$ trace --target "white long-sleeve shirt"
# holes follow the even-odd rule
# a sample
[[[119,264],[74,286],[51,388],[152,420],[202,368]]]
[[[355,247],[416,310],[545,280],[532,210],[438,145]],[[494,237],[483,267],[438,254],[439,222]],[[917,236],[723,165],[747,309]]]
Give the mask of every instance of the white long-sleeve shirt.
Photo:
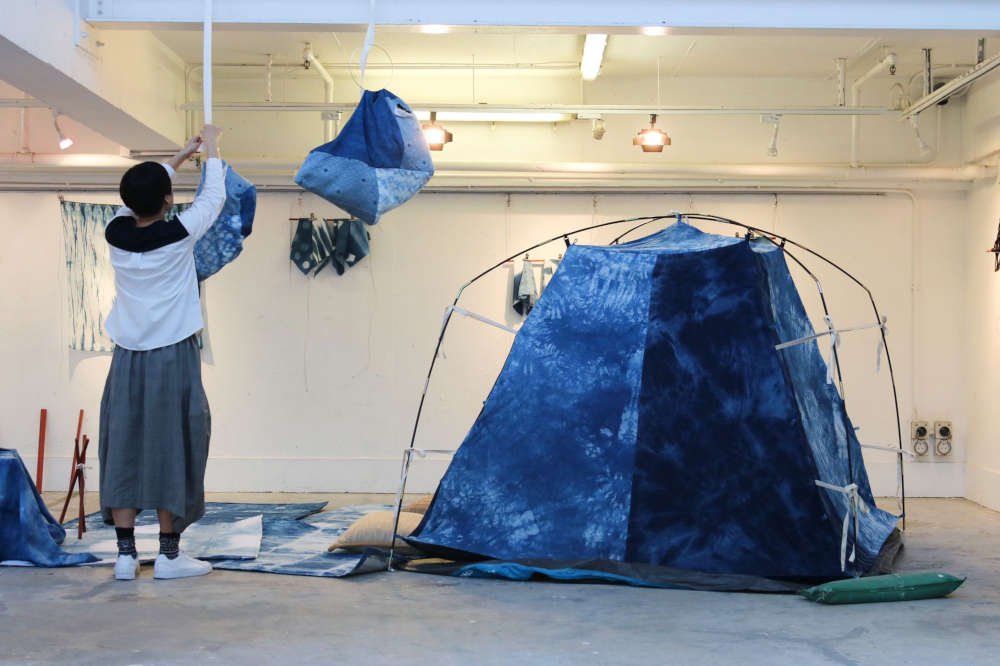
[[[116,345],[130,350],[143,351],[171,345],[187,338],[204,327],[193,255],[194,246],[218,217],[225,202],[225,187],[223,167],[221,159],[211,158],[206,161],[204,187],[191,206],[172,221],[160,220],[145,227],[136,227],[135,213],[126,207],[121,207],[105,231],[105,237],[110,246],[110,257],[115,273],[116,297],[110,314],[105,323],[105,329]],[[176,173],[168,164],[164,164],[172,180]]]

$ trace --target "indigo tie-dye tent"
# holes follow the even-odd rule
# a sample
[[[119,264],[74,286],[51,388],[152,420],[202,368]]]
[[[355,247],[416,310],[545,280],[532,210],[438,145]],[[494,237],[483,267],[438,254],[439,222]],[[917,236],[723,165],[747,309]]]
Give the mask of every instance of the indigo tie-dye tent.
[[[518,333],[505,364],[483,408],[440,483],[430,510],[409,541],[429,552],[466,558],[470,555],[507,561],[560,562],[587,560],[651,565],[718,574],[742,574],[772,578],[836,578],[868,572],[895,528],[897,517],[875,507],[858,440],[836,387],[827,381],[827,365],[815,341],[776,350],[780,344],[815,333],[790,276],[783,250],[768,240],[707,234],[682,221],[644,239],[618,245],[569,247],[556,274]]]

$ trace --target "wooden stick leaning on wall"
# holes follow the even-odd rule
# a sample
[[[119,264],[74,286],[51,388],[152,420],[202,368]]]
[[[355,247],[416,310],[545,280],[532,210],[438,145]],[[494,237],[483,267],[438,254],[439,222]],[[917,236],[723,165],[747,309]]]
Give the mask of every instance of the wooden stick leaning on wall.
[[[80,434],[83,429],[83,410],[81,409],[79,418],[76,423],[76,437],[73,441],[73,464],[69,476],[69,488],[66,492],[66,500],[63,504],[63,512],[58,516],[61,524],[66,518],[66,511],[69,507],[69,502],[73,497],[73,486],[80,481],[80,516],[77,522],[77,539],[83,539],[83,533],[87,531],[86,516],[84,512],[84,497],[85,483],[83,474],[87,459],[87,446],[90,442],[90,438],[83,434],[83,447],[80,446]]]
[[[36,488],[40,494],[43,488],[43,478],[44,456],[45,439],[47,418],[47,410],[43,408],[40,412],[39,439],[37,453],[36,482]]]

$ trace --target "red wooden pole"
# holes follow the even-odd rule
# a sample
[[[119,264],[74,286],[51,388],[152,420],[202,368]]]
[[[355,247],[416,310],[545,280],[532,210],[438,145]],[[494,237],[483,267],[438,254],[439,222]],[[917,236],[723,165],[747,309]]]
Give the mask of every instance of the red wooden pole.
[[[85,475],[86,453],[89,442],[89,437],[84,434],[79,459],[80,468],[78,477],[80,486],[79,491],[79,508],[78,531],[78,539],[82,539],[83,535],[86,531],[85,512]]]
[[[37,456],[36,487],[39,492],[42,492],[43,482],[43,474],[44,454],[47,414],[47,410],[43,408],[40,412],[39,440],[38,445]]]
[[[73,492],[73,489],[76,481],[78,472],[77,467],[79,460],[80,451],[79,447],[80,441],[80,436],[82,428],[82,423],[84,415],[84,411],[82,408],[79,413],[77,433],[74,443],[74,451],[69,486],[66,499],[58,522],[63,523]]]

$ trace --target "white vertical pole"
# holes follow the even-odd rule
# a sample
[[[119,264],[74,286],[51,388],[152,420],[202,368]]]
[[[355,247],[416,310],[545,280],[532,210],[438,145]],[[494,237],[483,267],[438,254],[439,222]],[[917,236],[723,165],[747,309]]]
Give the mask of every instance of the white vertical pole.
[[[203,47],[203,88],[204,120],[205,124],[212,124],[212,0],[205,0],[204,6]]]

